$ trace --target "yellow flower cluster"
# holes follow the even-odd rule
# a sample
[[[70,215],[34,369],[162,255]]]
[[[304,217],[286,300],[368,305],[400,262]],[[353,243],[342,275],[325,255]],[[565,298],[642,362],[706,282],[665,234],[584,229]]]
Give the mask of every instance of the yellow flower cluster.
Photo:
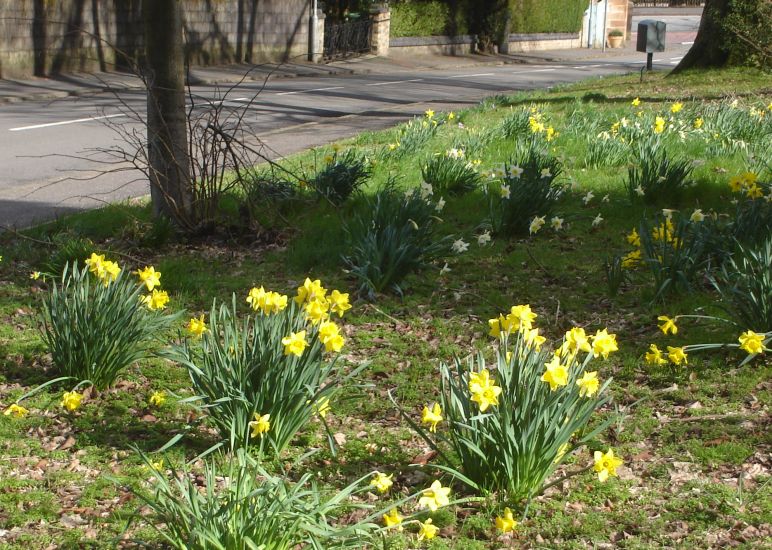
[[[560,136],[559,133],[551,126],[547,126],[543,121],[543,115],[535,107],[531,109],[531,115],[528,122],[530,131],[534,134],[543,134],[547,142],[550,142]]]
[[[266,291],[263,286],[251,288],[245,301],[251,306],[254,311],[260,310],[263,314],[268,315],[274,313],[278,313],[282,311],[287,307],[288,297],[272,291]]]
[[[105,260],[105,255],[99,255],[92,252],[91,256],[85,260],[85,263],[88,267],[90,272],[94,275],[107,286],[116,280],[121,271],[120,266],[115,262],[109,260]]]
[[[747,198],[754,200],[764,197],[764,193],[762,187],[758,185],[758,176],[752,172],[745,172],[731,178],[729,181],[729,187],[733,193],[744,193]]]
[[[134,272],[138,275],[141,284],[144,284],[150,293],[142,297],[142,301],[150,310],[161,310],[165,309],[169,301],[169,297],[167,292],[160,289],[160,284],[161,272],[156,271],[154,267],[147,265],[144,269]]]

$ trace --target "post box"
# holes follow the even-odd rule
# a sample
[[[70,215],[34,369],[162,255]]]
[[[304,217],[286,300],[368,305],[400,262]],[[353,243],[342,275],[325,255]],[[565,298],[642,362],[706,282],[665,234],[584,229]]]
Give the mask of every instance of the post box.
[[[662,21],[650,20],[644,20],[638,23],[637,36],[637,41],[636,48],[638,52],[652,53],[657,52],[662,52],[665,50],[666,34],[666,23]]]

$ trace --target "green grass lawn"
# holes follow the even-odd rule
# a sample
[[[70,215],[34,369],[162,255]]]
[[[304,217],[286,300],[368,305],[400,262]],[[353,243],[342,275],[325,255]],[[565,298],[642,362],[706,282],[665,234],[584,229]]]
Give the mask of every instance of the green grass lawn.
[[[450,253],[431,268],[406,278],[403,297],[381,294],[375,302],[356,301],[344,320],[347,341],[341,358],[353,366],[366,363],[356,390],[347,391],[325,420],[342,443],[336,457],[327,450],[324,426],[316,420],[303,429],[275,469],[317,446],[321,450],[301,464],[329,491],[375,469],[394,474],[393,494],[413,494],[439,473],[430,464],[418,469],[410,465],[429,450],[387,398],[389,390],[405,410],[419,418],[421,407],[437,398],[440,362],[489,348],[488,320],[516,304],[529,304],[538,315],[536,324],[552,342],[573,326],[616,333],[620,351],[596,365],[602,379],[612,378],[613,403],[598,416],[618,415],[610,428],[563,463],[556,474],[590,465],[593,450],[612,448],[624,461],[618,476],[601,485],[590,471],[549,489],[530,504],[528,518],[510,535],[500,535],[492,520],[501,511],[491,501],[442,508],[431,516],[441,532],[431,541],[416,542],[414,528],[386,536],[384,548],[557,548],[764,547],[772,538],[772,502],[769,418],[771,366],[768,353],[740,366],[746,355],[734,348],[690,354],[688,365],[651,367],[643,359],[648,347],[736,341],[741,330],[771,327],[738,327],[696,319],[680,319],[678,335],[665,336],[657,327],[657,315],[724,315],[717,295],[703,275],[686,291],[657,298],[651,275],[644,268],[633,271],[615,295],[608,290],[604,262],[631,251],[624,237],[646,217],[670,207],[687,217],[697,208],[721,218],[735,213],[728,179],[747,170],[770,176],[772,93],[767,75],[746,69],[668,77],[659,74],[596,79],[550,90],[492,98],[440,125],[431,139],[402,155],[399,129],[365,133],[339,144],[372,160],[372,177],[361,194],[368,195],[390,180],[405,190],[419,187],[427,158],[462,148],[490,186],[489,172],[515,155],[518,139],[503,137],[501,122],[520,110],[533,108],[559,135],[547,145],[562,163],[564,191],[554,212],[565,221],[560,232],[546,226],[534,235],[509,238],[494,233],[490,243],[478,244],[478,237],[488,231],[489,196],[481,190],[459,196],[444,195],[439,234],[471,244],[465,253]],[[56,376],[39,334],[39,305],[51,279],[31,280],[30,272],[56,273],[69,261],[98,249],[131,271],[152,264],[160,273],[173,310],[186,309],[185,321],[236,293],[240,305],[251,287],[260,285],[292,296],[305,277],[320,278],[326,286],[353,293],[358,284],[345,272],[339,257],[347,253],[344,226],[364,200],[356,196],[338,208],[308,196],[268,207],[259,232],[232,234],[225,231],[183,242],[150,220],[150,206],[120,204],[66,218],[20,234],[0,234],[0,406],[4,410],[28,390]],[[196,420],[197,412],[179,401],[193,394],[185,370],[161,358],[134,365],[112,389],[89,395],[78,410],[68,414],[59,405],[64,386],[48,388],[23,403],[32,412],[24,418],[0,416],[0,548],[114,548],[136,539],[159,541],[140,515],[125,532],[127,520],[141,505],[128,488],[146,485],[151,476],[133,449],[153,452]],[[670,128],[661,136],[669,151],[690,160],[693,183],[679,197],[645,204],[627,191],[628,160],[600,167],[588,161],[588,149],[620,121],[649,133],[657,115],[669,119]],[[166,457],[173,462],[193,457],[218,441],[210,425],[199,422]],[[282,162],[297,180],[308,180],[333,151],[331,146],[299,154]],[[159,408],[148,405],[153,391],[166,391],[168,400]],[[729,127],[733,108],[744,113],[728,135],[717,130]]]

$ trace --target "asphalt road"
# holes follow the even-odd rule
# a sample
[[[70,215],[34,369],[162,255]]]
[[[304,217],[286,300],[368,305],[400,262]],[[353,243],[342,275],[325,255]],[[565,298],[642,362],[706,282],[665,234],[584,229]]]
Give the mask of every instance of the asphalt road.
[[[641,69],[642,53],[627,56],[531,65],[480,66],[466,69],[420,71],[274,80],[263,84],[254,82],[244,83],[229,93],[227,105],[236,108],[249,107],[245,119],[265,143],[271,157],[275,158],[355,134],[363,130],[388,127],[421,113],[427,108],[442,110],[473,105],[486,96],[516,91],[543,88],[596,76],[619,74]],[[0,105],[0,225],[21,227],[65,213],[148,193],[147,183],[139,172],[129,171],[99,175],[105,166],[84,158],[105,159],[92,150],[121,144],[121,138],[110,125],[118,125],[141,136],[144,129],[135,120],[135,114],[141,117],[145,109],[145,95],[139,91],[126,91],[117,97],[109,93],[62,99],[45,103],[30,101]],[[677,45],[655,59],[656,68],[672,68],[688,49],[688,45]],[[214,86],[194,86],[192,92],[201,102],[222,100],[222,90]]]

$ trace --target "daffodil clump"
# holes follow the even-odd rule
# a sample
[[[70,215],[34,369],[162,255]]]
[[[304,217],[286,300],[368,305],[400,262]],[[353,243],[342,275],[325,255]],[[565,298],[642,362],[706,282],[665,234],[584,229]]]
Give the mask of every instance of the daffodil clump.
[[[254,445],[264,452],[279,452],[287,446],[296,433],[315,417],[322,421],[334,410],[337,388],[357,372],[343,374],[337,359],[345,349],[346,337],[340,322],[351,306],[348,293],[326,289],[320,281],[307,278],[292,297],[258,286],[252,288],[242,299],[248,311],[246,316],[240,315],[235,294],[230,305],[214,305],[209,314],[191,319],[187,327],[188,338],[170,352],[170,357],[187,368],[198,400],[220,432],[224,440],[231,440],[237,446]]]
[[[534,234],[546,223],[546,219],[552,215],[556,204],[563,190],[558,180],[563,170],[562,162],[550,155],[541,142],[529,142],[526,146],[520,148],[509,162],[503,164],[489,172],[489,182],[486,190],[489,198],[489,219],[495,232],[510,235],[523,235]]]
[[[562,341],[551,348],[535,323],[538,315],[527,305],[517,305],[489,321],[490,336],[494,338],[495,359],[491,364],[482,353],[466,360],[457,359],[451,364],[440,364],[441,384],[439,399],[426,405],[419,421],[411,419],[411,423],[438,451],[456,476],[480,492],[495,493],[512,502],[535,495],[558,464],[606,427],[611,419],[601,420],[591,432],[586,427],[596,411],[609,401],[608,387],[611,381],[602,375],[605,360],[619,347],[615,336],[604,329],[591,334],[580,327],[574,327],[566,333]],[[513,520],[505,515],[501,520],[501,528],[506,531],[513,528]]]
[[[741,364],[745,364],[758,356],[770,351],[769,345],[772,340],[772,330],[759,332],[749,329],[739,334],[735,342],[725,343],[692,344],[683,346],[671,345],[666,345],[661,348],[655,343],[649,345],[648,349],[643,358],[646,365],[653,367],[658,367],[668,365],[672,368],[689,366],[689,353],[724,348],[734,348],[738,349],[746,354],[745,358]],[[659,328],[665,337],[678,335],[679,331],[677,323],[679,315],[672,318],[667,315],[659,315],[657,319]],[[710,320],[724,321],[726,320],[713,317],[696,316]],[[686,318],[695,317],[691,315],[682,315]]]
[[[49,290],[43,301],[43,318],[42,337],[60,376],[73,379],[78,383],[87,381],[100,390],[112,385],[122,370],[134,363],[147,357],[177,316],[164,313],[170,298],[166,292],[159,290],[161,273],[149,266],[132,274],[115,261],[106,259],[104,254],[92,253],[81,268],[75,263],[65,267],[59,280],[52,279]]]

